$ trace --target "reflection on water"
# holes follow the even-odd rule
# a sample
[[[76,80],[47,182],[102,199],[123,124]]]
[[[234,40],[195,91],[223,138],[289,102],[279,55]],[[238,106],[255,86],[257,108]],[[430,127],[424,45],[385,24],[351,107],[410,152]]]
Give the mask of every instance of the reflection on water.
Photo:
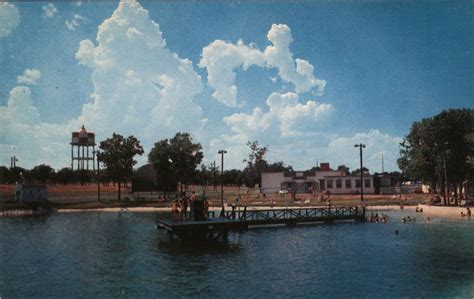
[[[178,240],[173,240],[155,227],[156,213],[108,213],[92,212],[72,214],[60,214],[39,218],[0,218],[0,297],[112,297],[188,296],[203,297],[359,297],[363,296],[398,297],[469,296],[474,294],[474,223],[468,219],[453,220],[439,219],[426,222],[424,215],[403,210],[403,215],[398,212],[389,212],[389,224],[356,223],[251,229],[244,233],[230,233],[227,240],[196,244],[183,244]],[[400,223],[400,218],[407,215],[417,218],[415,222]]]
[[[231,233],[227,239],[222,239],[210,241],[204,241],[182,242],[176,238],[165,237],[159,240],[154,252],[158,255],[168,254],[170,257],[179,256],[186,257],[188,256],[193,257],[206,256],[210,255],[214,256],[223,255],[238,254],[242,247],[238,244],[239,234],[235,234]]]

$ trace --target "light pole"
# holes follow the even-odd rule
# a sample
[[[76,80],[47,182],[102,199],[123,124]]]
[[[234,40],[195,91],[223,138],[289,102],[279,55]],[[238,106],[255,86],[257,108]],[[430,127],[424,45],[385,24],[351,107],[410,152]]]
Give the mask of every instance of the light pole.
[[[360,151],[360,185],[361,189],[360,196],[362,202],[364,201],[363,194],[363,183],[364,185],[363,178],[363,148],[365,148],[365,144],[359,143],[361,144],[357,144],[353,146],[355,147],[359,147]]]
[[[444,169],[445,187],[445,204],[449,205],[449,199],[450,201],[449,194],[449,190],[448,179],[446,161],[446,147],[447,147],[449,143],[448,142],[444,142],[444,146],[445,145],[442,150],[443,165]]]
[[[224,193],[223,189],[224,181],[223,175],[224,163],[224,154],[228,153],[227,152],[226,150],[220,150],[219,149],[218,154],[221,154],[221,200],[222,208],[224,208]]]
[[[449,192],[448,179],[446,161],[446,149],[449,144],[448,142],[444,142],[443,144],[444,146],[439,147],[438,143],[434,142],[435,146],[441,149],[441,154],[443,166],[444,174],[444,182],[445,180],[444,191],[445,195],[444,196],[444,201],[445,205],[449,205]]]
[[[100,196],[100,164],[99,157],[100,153],[97,149],[97,151],[94,151],[94,153],[96,157],[97,163],[97,192],[98,202],[100,202],[101,201]]]

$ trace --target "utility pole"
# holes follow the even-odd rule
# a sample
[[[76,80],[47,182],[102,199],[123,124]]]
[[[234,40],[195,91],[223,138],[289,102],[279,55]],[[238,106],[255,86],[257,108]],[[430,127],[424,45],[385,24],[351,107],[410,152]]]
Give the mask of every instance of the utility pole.
[[[365,144],[359,143],[361,144],[357,144],[353,146],[355,147],[359,147],[360,151],[360,185],[361,189],[360,196],[362,202],[364,201],[363,194],[363,187],[364,183],[363,178],[363,148],[365,148]]]
[[[222,208],[224,208],[224,193],[223,189],[224,181],[223,173],[224,169],[224,154],[228,153],[227,152],[226,150],[220,150],[219,149],[218,154],[221,154],[221,200]]]
[[[216,161],[213,161],[212,165],[213,179],[213,191],[215,194],[217,190],[216,183]]]
[[[384,172],[384,157],[382,152],[382,160],[381,158],[382,162],[382,175]]]
[[[9,168],[13,169],[16,168],[16,162],[19,160],[15,157],[17,156],[12,156],[11,159],[11,167]]]
[[[444,170],[445,188],[445,204],[448,205],[449,205],[449,193],[448,178],[447,174],[446,159],[446,154],[444,148],[442,153],[443,163]]]
[[[95,154],[96,154],[97,164],[97,186],[98,198],[98,202],[100,202],[101,201],[100,196],[100,172],[99,151],[96,151]]]

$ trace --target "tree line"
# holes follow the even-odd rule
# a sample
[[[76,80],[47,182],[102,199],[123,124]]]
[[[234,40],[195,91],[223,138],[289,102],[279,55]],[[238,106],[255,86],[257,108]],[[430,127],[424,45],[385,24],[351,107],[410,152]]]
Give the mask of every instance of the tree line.
[[[187,185],[220,185],[222,179],[223,185],[254,187],[261,184],[261,173],[266,172],[293,171],[293,167],[281,161],[270,163],[264,158],[268,151],[268,147],[260,145],[258,141],[248,142],[249,153],[247,158],[243,159],[245,169],[227,169],[221,174],[220,165],[213,163],[206,165],[202,163],[204,157],[201,144],[194,143],[189,133],[179,133],[169,139],[164,139],[156,142],[148,155],[148,162],[153,165],[156,175],[156,186],[159,191],[177,191],[178,186],[186,188]],[[0,167],[0,183],[9,184],[19,182],[37,182],[55,184],[86,184],[97,181],[99,176],[102,182],[113,182],[119,184],[119,192],[122,184],[131,181],[136,163],[135,156],[144,154],[143,149],[138,139],[133,136],[125,137],[115,133],[109,138],[100,142],[97,156],[103,167],[98,174],[91,170],[72,170],[66,167],[56,171],[48,165],[44,164],[36,166],[30,170],[19,167],[9,169],[3,166]],[[347,174],[354,174],[361,173],[359,169],[352,171],[344,165],[340,165],[337,169],[343,171]],[[313,171],[320,170],[319,165],[308,170]],[[369,171],[366,167],[362,171]]]
[[[448,204],[450,193],[454,193],[454,203],[458,204],[457,199],[461,196],[457,194],[465,181],[473,182],[474,172],[474,109],[450,109],[432,117],[422,119],[413,123],[410,130],[401,143],[400,156],[398,160],[398,166],[408,178],[430,185],[432,190],[441,193],[445,198],[445,204]]]
[[[474,114],[472,109],[451,109],[429,118],[414,122],[408,134],[400,145],[400,157],[397,163],[402,172],[384,173],[395,178],[398,183],[408,180],[418,181],[431,185],[434,190],[442,191],[454,187],[459,187],[466,178],[472,180],[474,172]],[[155,170],[157,188],[162,191],[177,191],[178,186],[220,184],[222,178],[224,185],[231,185],[253,187],[261,184],[261,173],[268,171],[293,171],[293,167],[281,161],[270,163],[265,158],[269,147],[260,145],[257,141],[248,142],[249,156],[242,161],[245,165],[243,170],[233,169],[227,170],[221,175],[220,166],[215,163],[206,166],[202,162],[204,157],[201,144],[194,142],[190,134],[179,132],[174,137],[161,140],[155,143],[148,155],[148,161]],[[135,156],[145,154],[140,142],[134,135],[126,137],[115,133],[109,138],[100,142],[97,156],[103,167],[99,176],[101,180],[121,184],[131,181],[136,163]],[[42,164],[28,170],[18,167],[10,169],[0,166],[0,183],[14,183],[20,181],[36,181],[63,184],[93,182],[98,175],[89,170],[74,170],[63,168],[57,172],[48,165]],[[360,174],[360,168],[353,171],[341,164],[337,169],[349,174]],[[319,170],[318,165],[309,170]],[[366,167],[361,171],[368,172]]]

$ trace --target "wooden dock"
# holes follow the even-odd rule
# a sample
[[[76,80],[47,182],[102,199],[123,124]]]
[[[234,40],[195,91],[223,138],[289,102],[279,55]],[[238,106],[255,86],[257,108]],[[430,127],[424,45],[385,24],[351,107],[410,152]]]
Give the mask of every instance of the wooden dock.
[[[253,226],[276,225],[296,225],[299,223],[332,223],[336,221],[365,221],[365,207],[324,207],[302,208],[281,208],[261,210],[247,210],[245,207],[239,211],[236,209],[232,211],[225,211],[221,217],[216,217],[214,212],[208,212],[208,219],[199,221],[193,220],[171,220],[171,217],[157,220],[157,227],[165,230],[171,235],[175,235],[182,239],[216,239],[230,231],[243,231]]]

